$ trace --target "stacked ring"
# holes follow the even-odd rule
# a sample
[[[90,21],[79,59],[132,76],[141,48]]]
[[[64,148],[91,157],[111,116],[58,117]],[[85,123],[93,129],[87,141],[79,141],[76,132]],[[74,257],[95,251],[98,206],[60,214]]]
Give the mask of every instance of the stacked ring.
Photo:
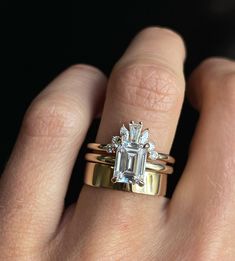
[[[85,184],[96,187],[108,188],[112,189],[144,194],[164,196],[166,192],[167,182],[167,174],[172,174],[173,170],[172,166],[166,165],[175,163],[174,158],[167,154],[155,151],[155,145],[149,141],[149,129],[142,131],[143,122],[137,123],[131,121],[129,125],[129,130],[123,125],[120,130],[120,136],[113,136],[111,144],[103,144],[89,143],[87,147],[93,151],[85,155],[87,163],[84,180]]]
[[[115,157],[107,155],[101,154],[92,153],[88,153],[85,155],[85,159],[90,162],[92,162],[104,164],[114,166],[115,164]],[[145,169],[155,171],[162,174],[172,174],[173,172],[173,167],[167,165],[162,163],[154,162],[148,162],[147,160],[146,164]]]
[[[109,145],[108,143],[107,145],[105,144],[89,143],[88,142],[87,148],[98,152],[107,152]],[[175,159],[171,156],[167,154],[158,152],[157,154],[158,158],[157,159],[161,161],[163,161],[167,163],[171,163],[171,164],[175,163]]]
[[[149,171],[145,171],[145,178],[146,186],[139,186],[138,184],[122,183],[117,182],[115,183],[112,182],[114,167],[110,165],[103,164],[91,162],[87,162],[86,168],[85,172],[86,174],[84,178],[84,183],[90,186],[103,188],[107,188],[111,189],[137,193],[141,194],[154,195],[163,196],[166,192],[166,175],[157,174],[157,173]]]

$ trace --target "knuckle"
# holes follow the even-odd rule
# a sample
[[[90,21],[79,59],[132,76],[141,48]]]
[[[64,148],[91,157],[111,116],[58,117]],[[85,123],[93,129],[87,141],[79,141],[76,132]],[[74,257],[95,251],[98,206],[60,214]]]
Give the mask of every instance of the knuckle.
[[[196,77],[192,77],[196,80],[197,79],[207,85],[213,86],[217,86],[218,84],[216,83],[220,82],[224,75],[224,72],[228,72],[232,70],[235,71],[234,62],[225,58],[221,57],[210,57],[203,61],[198,67],[193,74]]]
[[[230,64],[232,62],[226,58],[222,57],[210,57],[206,59],[201,63],[201,65],[199,66],[204,67],[209,68],[207,69],[213,68],[213,69],[219,66],[219,67],[224,66],[226,66]]]
[[[201,66],[204,67],[204,66],[210,68],[218,65],[220,65],[218,66],[223,65],[228,63],[228,60],[225,58],[221,57],[210,57],[206,59],[201,63]]]
[[[222,57],[210,57],[202,62],[196,69],[192,74],[189,81],[189,86],[193,87],[194,90],[198,89],[201,94],[200,96],[205,95],[205,101],[209,100],[213,100],[220,108],[222,107],[223,111],[228,109],[235,108],[234,103],[235,105],[235,62]]]
[[[140,35],[149,36],[158,34],[163,37],[169,38],[172,41],[177,43],[182,47],[184,48],[184,43],[183,39],[179,34],[172,30],[168,28],[164,27],[156,27],[152,26],[154,27],[148,27],[142,30],[139,34]]]
[[[86,72],[87,74],[88,72],[91,77],[93,76],[96,77],[100,77],[100,76],[105,78],[105,76],[102,71],[101,71],[97,68],[91,65],[83,64],[75,64],[71,66],[66,70],[66,73],[70,75],[75,78],[82,73]]]
[[[183,90],[178,86],[183,84],[177,78],[174,72],[164,66],[158,66],[154,64],[143,64],[133,63],[126,66],[121,67],[113,73],[112,78],[112,87],[111,94],[115,99],[119,99],[119,101],[133,106],[140,107],[146,110],[167,112],[173,110],[181,101],[183,97]]]
[[[47,99],[43,100],[40,98],[34,101],[28,109],[25,115],[22,126],[24,133],[30,136],[39,137],[66,137],[74,135],[79,132],[81,128],[78,119],[83,116],[78,114],[79,110],[73,110],[72,106],[68,103],[60,101],[56,101],[53,99]]]

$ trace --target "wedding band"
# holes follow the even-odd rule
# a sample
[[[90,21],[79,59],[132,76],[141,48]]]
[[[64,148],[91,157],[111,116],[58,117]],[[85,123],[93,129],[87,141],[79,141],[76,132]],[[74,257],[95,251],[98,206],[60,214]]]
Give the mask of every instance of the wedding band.
[[[96,152],[103,152],[107,153],[108,147],[107,149],[107,145],[110,145],[108,144],[104,144],[92,143],[88,143],[87,148],[92,150]],[[157,153],[158,155],[157,159],[163,161],[167,163],[171,163],[171,164],[175,163],[175,159],[173,157],[169,155],[164,153],[159,152]]]
[[[114,166],[115,164],[115,157],[113,156],[101,154],[92,153],[89,153],[85,154],[85,159],[90,162],[100,163],[109,165]],[[154,171],[163,174],[171,174],[173,173],[173,169],[172,167],[165,164],[157,163],[156,161],[154,162],[146,162],[145,169],[148,170]]]
[[[119,190],[127,192],[132,192],[142,194],[151,195],[164,196],[166,192],[166,175],[157,174],[151,171],[145,171],[145,186],[139,186],[138,184],[120,183],[112,183],[111,179],[112,179],[114,170],[113,166],[109,165],[91,162],[87,162],[85,173],[84,183],[87,185],[99,188],[106,188],[115,190]]]
[[[86,156],[87,163],[84,181],[87,185],[112,189],[132,192],[150,195],[165,195],[167,184],[167,174],[171,174],[173,172],[173,168],[165,164],[175,162],[174,158],[169,155],[164,153],[160,153],[155,150],[155,144],[149,140],[149,129],[142,130],[143,126],[142,122],[137,123],[132,120],[129,124],[129,130],[123,125],[120,130],[120,136],[113,136],[111,143],[105,145],[93,143],[88,143],[88,148],[92,150],[93,153],[87,153]]]

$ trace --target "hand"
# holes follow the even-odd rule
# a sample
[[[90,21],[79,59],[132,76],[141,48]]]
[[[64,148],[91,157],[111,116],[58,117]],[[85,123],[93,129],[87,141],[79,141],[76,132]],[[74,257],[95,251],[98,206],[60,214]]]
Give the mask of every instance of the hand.
[[[191,145],[188,162],[171,200],[165,198],[84,186],[76,203],[64,211],[64,199],[74,162],[92,120],[102,109],[106,85],[106,78],[98,69],[86,65],[73,66],[58,77],[35,99],[26,113],[18,139],[0,182],[0,260],[57,260],[148,260],[168,261],[173,260],[207,261],[212,260],[235,260],[235,172],[235,62],[220,58],[211,58],[200,65],[194,72],[188,82],[188,95],[194,107],[200,111],[200,118]],[[141,120],[151,129],[152,139],[157,141],[159,151],[169,153],[175,133],[184,95],[185,84],[183,70],[185,51],[182,39],[175,33],[167,29],[155,28],[148,28],[139,33],[113,70],[109,80],[102,118],[96,141],[105,144],[119,131],[120,123],[132,120]]]

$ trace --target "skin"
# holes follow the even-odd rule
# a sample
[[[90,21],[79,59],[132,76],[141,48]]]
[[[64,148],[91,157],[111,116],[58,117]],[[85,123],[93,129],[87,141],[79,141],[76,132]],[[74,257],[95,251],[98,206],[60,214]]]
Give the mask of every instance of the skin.
[[[154,27],[145,29],[138,34],[115,66],[109,80],[97,69],[87,65],[75,65],[65,71],[50,84],[32,103],[25,115],[17,142],[0,181],[0,260],[46,260],[155,260],[159,261],[180,260],[200,261],[219,260],[235,260],[235,208],[235,174],[235,133],[235,62],[222,58],[211,58],[203,62],[192,74],[187,84],[187,94],[193,106],[201,113],[190,148],[188,162],[171,200],[164,198],[89,187],[85,184],[76,203],[64,211],[64,199],[73,165],[92,119],[102,111],[102,118],[96,141],[101,143],[110,141],[111,136],[117,134],[121,124],[132,120],[141,121],[151,130],[151,139],[157,142],[159,151],[169,153],[172,145],[184,97],[185,87],[183,68],[185,49],[183,41],[179,35],[168,29]]]

